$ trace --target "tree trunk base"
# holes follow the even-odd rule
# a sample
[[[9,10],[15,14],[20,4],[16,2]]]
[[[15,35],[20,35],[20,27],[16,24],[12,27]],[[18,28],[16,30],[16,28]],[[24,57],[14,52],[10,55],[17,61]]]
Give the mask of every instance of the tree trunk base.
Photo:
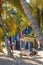
[[[0,52],[3,52],[2,47],[0,42]]]

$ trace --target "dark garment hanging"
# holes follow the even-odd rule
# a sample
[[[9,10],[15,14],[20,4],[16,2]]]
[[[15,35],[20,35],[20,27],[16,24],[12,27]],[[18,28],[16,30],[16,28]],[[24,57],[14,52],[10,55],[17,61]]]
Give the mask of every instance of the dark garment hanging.
[[[16,50],[20,50],[20,42],[18,41],[16,41]]]
[[[24,48],[28,49],[28,42],[26,42],[26,47]]]

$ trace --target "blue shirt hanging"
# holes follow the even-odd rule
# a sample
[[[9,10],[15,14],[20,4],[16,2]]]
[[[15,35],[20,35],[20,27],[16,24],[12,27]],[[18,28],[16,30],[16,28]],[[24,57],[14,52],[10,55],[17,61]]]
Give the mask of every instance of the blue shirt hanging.
[[[31,30],[30,26],[28,26],[25,33],[28,34],[30,34]]]
[[[15,38],[18,42],[19,38],[19,34],[16,34]]]

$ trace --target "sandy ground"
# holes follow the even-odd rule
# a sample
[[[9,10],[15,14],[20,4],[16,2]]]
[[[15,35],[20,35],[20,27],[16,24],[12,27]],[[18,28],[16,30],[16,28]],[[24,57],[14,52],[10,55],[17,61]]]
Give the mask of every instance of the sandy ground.
[[[15,56],[16,60],[6,57],[4,54],[0,53],[0,65],[43,65],[43,51],[39,51],[38,54],[38,56],[29,57],[29,56],[24,57],[21,59],[18,54],[20,52],[16,51],[14,53],[14,58]]]

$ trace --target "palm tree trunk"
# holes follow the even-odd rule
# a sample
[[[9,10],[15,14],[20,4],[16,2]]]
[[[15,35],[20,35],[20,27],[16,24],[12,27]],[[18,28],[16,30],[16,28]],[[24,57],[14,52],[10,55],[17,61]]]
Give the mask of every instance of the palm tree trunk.
[[[1,42],[0,44],[0,52],[3,52]]]
[[[2,27],[4,32],[5,37],[6,35],[6,25],[5,25],[3,20],[2,17],[1,12],[2,14],[2,4],[0,2],[0,22],[2,23]],[[8,57],[9,56],[13,58],[13,55],[8,44],[6,44],[7,49],[8,53]],[[0,1],[1,2],[3,1],[0,0]]]
[[[26,2],[26,0],[20,0],[20,2],[22,6],[27,17],[30,22],[33,29],[37,36],[37,37],[42,45],[43,47],[43,36],[41,32],[41,29],[40,29],[36,20],[35,18],[34,20],[34,18],[31,11],[29,6]]]
[[[4,32],[5,37],[6,35],[6,25],[5,27],[1,14],[0,16],[0,20],[2,24],[2,28]],[[10,48],[8,43],[7,42],[6,47],[8,52],[8,56],[13,58],[13,55]]]

